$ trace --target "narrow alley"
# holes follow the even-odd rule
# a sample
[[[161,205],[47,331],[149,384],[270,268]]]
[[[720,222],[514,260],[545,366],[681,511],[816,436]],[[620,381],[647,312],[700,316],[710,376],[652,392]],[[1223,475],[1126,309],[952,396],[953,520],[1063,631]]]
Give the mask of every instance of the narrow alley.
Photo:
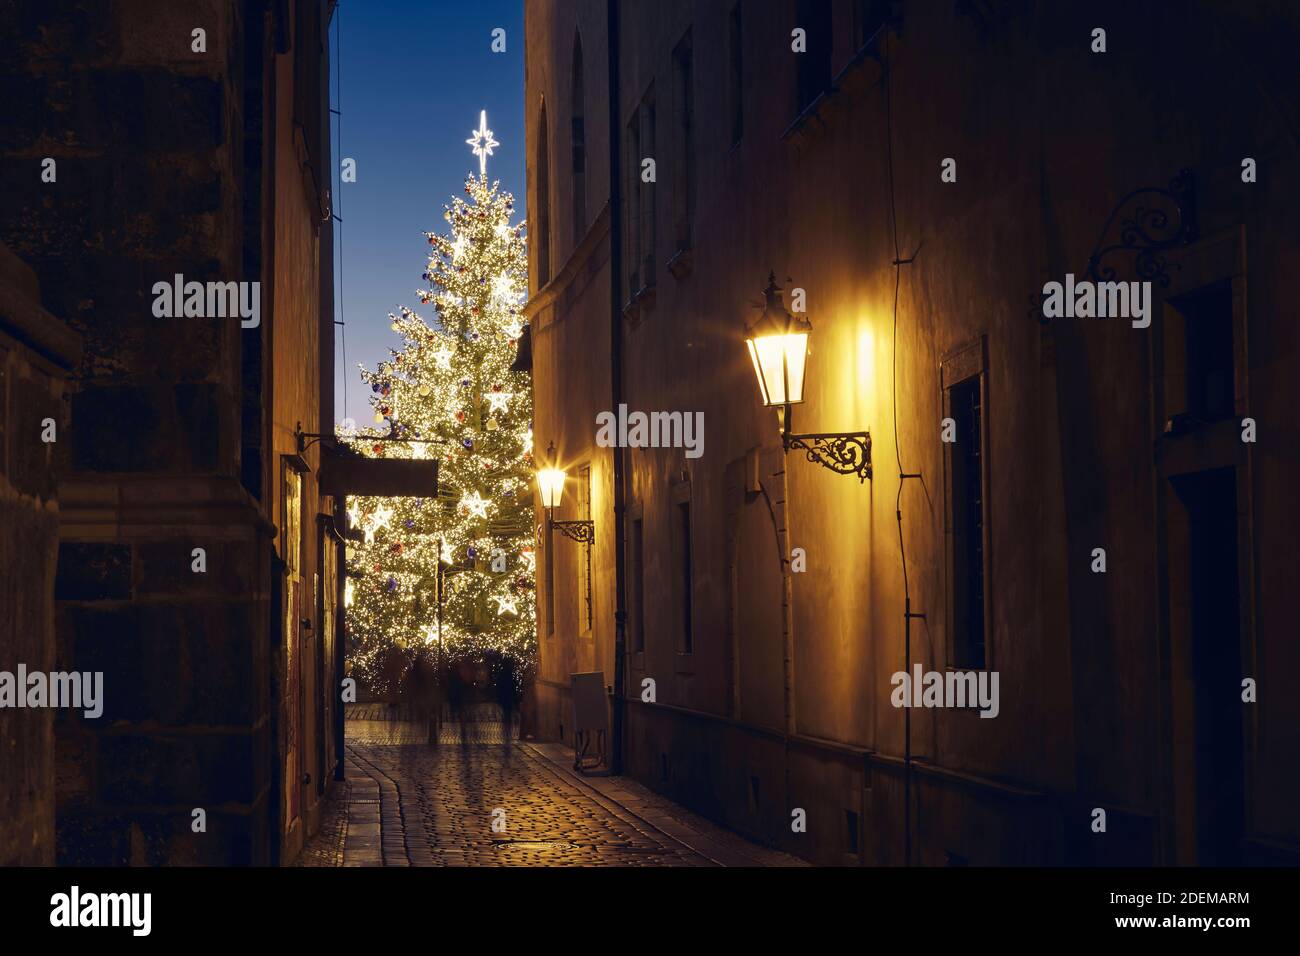
[[[348,710],[346,780],[325,809],[326,819],[298,862],[307,866],[802,866],[795,857],[756,845],[689,812],[625,777],[584,777],[572,771],[572,753],[561,744],[526,742],[503,743],[499,715],[482,713],[464,723],[442,727],[437,744],[429,744],[426,727],[400,712],[392,720],[386,705],[362,704]]]

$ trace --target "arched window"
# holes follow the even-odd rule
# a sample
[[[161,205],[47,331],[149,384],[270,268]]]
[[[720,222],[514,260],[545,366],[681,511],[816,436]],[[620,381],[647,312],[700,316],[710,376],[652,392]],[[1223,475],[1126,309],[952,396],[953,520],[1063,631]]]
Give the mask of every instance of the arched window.
[[[585,98],[582,48],[580,37],[575,31],[571,78],[571,118],[573,243],[575,248],[581,241],[587,225],[585,199]]]
[[[536,178],[536,197],[535,222],[530,230],[531,236],[537,250],[536,266],[537,272],[537,289],[543,287],[550,279],[550,234],[548,129],[546,108],[543,100],[539,116],[534,169]]]

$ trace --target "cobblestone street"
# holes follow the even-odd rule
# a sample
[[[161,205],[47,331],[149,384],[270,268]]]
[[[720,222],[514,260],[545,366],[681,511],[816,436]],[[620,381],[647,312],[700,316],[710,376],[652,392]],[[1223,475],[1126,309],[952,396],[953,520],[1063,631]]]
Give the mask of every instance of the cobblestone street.
[[[696,816],[627,778],[581,777],[571,770],[572,753],[558,744],[453,742],[460,735],[444,733],[437,747],[423,740],[418,725],[376,720],[348,720],[347,779],[327,809],[321,830],[301,855],[299,866],[746,866],[803,865],[793,857],[757,846]]]

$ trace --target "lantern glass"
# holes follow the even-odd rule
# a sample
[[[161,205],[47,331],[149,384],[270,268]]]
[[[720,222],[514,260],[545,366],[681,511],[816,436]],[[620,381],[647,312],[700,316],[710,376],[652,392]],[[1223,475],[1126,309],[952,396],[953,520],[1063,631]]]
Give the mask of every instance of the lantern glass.
[[[536,476],[543,507],[550,509],[558,507],[561,501],[566,477],[564,470],[556,468],[539,469]]]
[[[802,402],[808,338],[807,332],[801,331],[769,335],[746,339],[758,382],[764,406],[775,406]]]

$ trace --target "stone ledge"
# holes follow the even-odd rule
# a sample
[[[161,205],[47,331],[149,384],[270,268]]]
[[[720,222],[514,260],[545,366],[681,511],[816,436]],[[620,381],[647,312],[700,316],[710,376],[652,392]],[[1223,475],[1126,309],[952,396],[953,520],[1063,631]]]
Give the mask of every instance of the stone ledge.
[[[80,362],[82,353],[82,338],[41,306],[39,284],[34,271],[4,244],[0,242],[0,329],[65,369],[72,369]]]

